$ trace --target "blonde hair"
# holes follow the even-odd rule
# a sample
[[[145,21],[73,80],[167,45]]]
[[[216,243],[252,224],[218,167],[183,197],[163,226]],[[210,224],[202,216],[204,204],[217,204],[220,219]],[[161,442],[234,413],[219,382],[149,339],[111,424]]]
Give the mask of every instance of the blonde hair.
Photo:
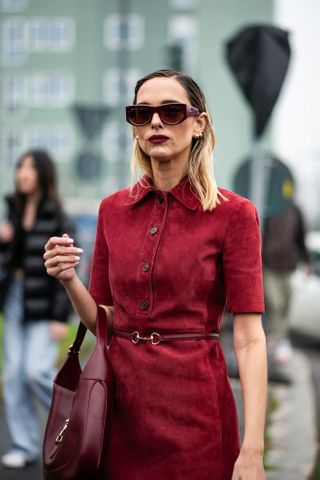
[[[203,92],[192,78],[179,72],[172,70],[159,70],[144,77],[136,83],[134,102],[135,105],[137,98],[137,94],[140,88],[146,81],[156,77],[174,78],[181,84],[186,91],[190,100],[191,105],[198,108],[200,112],[206,114],[207,120],[205,128],[201,137],[193,139],[189,160],[186,173],[196,194],[200,201],[204,211],[212,211],[220,202],[220,197],[224,199],[223,195],[219,191],[214,176],[212,162],[212,157],[215,144],[215,137],[210,114],[208,110]],[[153,180],[153,174],[150,159],[150,157],[143,152],[136,138],[134,138],[133,150],[131,160],[131,171],[133,184],[139,179],[141,171]]]

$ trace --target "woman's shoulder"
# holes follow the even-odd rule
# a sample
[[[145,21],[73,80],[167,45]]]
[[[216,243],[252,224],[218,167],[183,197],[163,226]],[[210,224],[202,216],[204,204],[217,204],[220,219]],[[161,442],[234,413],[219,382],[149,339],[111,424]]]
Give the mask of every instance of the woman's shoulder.
[[[238,210],[250,212],[251,211],[253,212],[257,210],[253,202],[247,198],[230,190],[223,188],[218,187],[218,190],[221,195],[219,195],[220,203],[217,208],[228,210],[231,213]]]
[[[5,202],[10,203],[12,203],[14,198],[14,194],[12,193],[9,193],[5,194],[3,198],[4,198]]]
[[[14,204],[14,195],[11,193],[7,194],[5,194],[3,198],[4,198],[4,201],[7,207],[8,208],[12,209]]]
[[[114,192],[103,198],[100,204],[100,210],[104,210],[105,208],[109,209],[112,208],[122,207],[126,206],[131,191],[130,187],[127,187],[120,190]]]
[[[226,231],[230,232],[235,231],[241,231],[245,228],[251,229],[252,228],[256,228],[259,224],[259,218],[257,210],[253,202],[250,200],[232,191],[218,188],[220,192],[223,196],[216,210],[220,212],[220,218],[223,218],[226,226]]]

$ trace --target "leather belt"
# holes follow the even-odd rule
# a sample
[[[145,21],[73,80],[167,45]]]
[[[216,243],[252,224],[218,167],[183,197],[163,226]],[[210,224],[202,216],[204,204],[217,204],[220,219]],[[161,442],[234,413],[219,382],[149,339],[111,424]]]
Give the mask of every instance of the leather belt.
[[[113,335],[129,340],[133,343],[137,345],[140,341],[149,342],[153,345],[158,345],[162,342],[174,341],[187,340],[193,340],[212,339],[219,340],[219,333],[188,333],[166,334],[162,334],[157,332],[153,332],[149,334],[141,334],[138,330],[131,332],[124,331],[114,328],[113,331]]]

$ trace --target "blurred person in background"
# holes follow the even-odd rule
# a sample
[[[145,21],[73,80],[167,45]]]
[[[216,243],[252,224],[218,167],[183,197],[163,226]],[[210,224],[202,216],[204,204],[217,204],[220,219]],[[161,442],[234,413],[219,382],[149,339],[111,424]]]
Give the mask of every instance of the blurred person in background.
[[[55,168],[52,160],[47,152],[40,150],[30,150],[22,155],[17,164],[15,174],[15,192],[6,198],[7,210],[7,220],[0,225],[0,247],[2,251],[2,278],[0,284],[0,292],[1,304],[4,315],[4,356],[3,389],[5,412],[11,443],[9,450],[1,458],[3,466],[9,468],[21,468],[38,460],[41,446],[41,428],[37,412],[37,400],[49,410],[58,349],[58,341],[66,335],[67,331],[66,321],[71,309],[71,304],[65,291],[60,282],[47,276],[43,263],[43,245],[51,235],[60,235],[64,232],[74,234],[74,226],[71,220],[63,211],[57,189]]]
[[[103,201],[100,208],[89,290],[84,287],[74,269],[79,261],[79,250],[67,236],[51,238],[46,245],[45,264],[49,275],[61,280],[83,322],[94,332],[98,303],[107,306],[109,322],[114,331],[108,352],[115,371],[117,384],[110,437],[102,463],[101,478],[116,480],[164,479],[179,480],[264,480],[263,445],[266,398],[266,343],[260,315],[264,310],[259,226],[255,207],[247,200],[229,191],[217,188],[212,172],[213,128],[203,92],[190,76],[170,70],[159,70],[139,80],[136,86],[133,105],[126,107],[127,120],[133,127],[134,138],[133,171],[139,166],[145,174],[133,187],[116,192]],[[226,304],[234,316],[234,344],[243,390],[245,418],[244,438],[240,449],[236,404],[227,375],[224,356],[218,340],[221,318]]]
[[[305,242],[305,228],[303,216],[299,207],[294,203],[290,203],[279,215],[266,218],[264,225],[262,256],[263,261],[264,283],[266,306],[268,341],[268,353],[278,364],[285,364],[291,359],[292,349],[289,337],[289,323],[290,305],[292,293],[292,275],[301,263],[306,273],[310,273],[309,254]]]

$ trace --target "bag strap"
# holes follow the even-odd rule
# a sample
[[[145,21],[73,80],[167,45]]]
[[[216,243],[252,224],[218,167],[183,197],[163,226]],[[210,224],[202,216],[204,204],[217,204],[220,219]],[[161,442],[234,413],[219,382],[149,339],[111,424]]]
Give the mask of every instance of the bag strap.
[[[105,348],[107,344],[108,338],[108,332],[107,313],[105,308],[99,305],[97,307],[96,329],[96,333],[97,341]]]
[[[75,339],[73,343],[70,347],[68,351],[69,353],[78,355],[80,351],[81,347],[83,341],[87,331],[87,327],[81,322],[79,322],[79,323]]]
[[[97,341],[101,342],[105,346],[107,343],[108,332],[107,329],[107,317],[106,319],[107,314],[106,310],[102,306],[97,306],[96,332]],[[83,341],[87,331],[87,327],[80,321],[79,324],[74,342],[69,349],[69,353],[78,355],[80,351]]]

